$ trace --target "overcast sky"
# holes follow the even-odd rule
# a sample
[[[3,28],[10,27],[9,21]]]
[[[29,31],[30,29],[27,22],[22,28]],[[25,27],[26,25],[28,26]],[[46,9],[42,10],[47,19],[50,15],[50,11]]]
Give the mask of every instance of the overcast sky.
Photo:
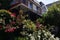
[[[59,0],[36,0],[40,2],[41,1],[46,5],[47,4],[52,3]]]

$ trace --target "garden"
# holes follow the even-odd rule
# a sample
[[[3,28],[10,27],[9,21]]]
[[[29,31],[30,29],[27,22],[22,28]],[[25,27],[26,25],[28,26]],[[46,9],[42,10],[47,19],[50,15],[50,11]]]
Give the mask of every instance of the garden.
[[[28,18],[28,14],[24,15],[23,10],[20,10],[18,15],[15,14],[17,13],[14,13],[9,10],[8,11],[9,6],[3,7],[4,6],[3,4],[2,9],[0,4],[0,40],[59,40],[60,36],[60,30],[59,32],[60,28],[59,25],[60,27],[60,5],[57,5],[55,4],[53,5],[49,8],[48,7],[48,11],[42,15],[42,18],[39,18],[34,21],[30,20],[31,19],[26,19],[27,16]],[[6,5],[8,5],[7,3]],[[0,1],[1,3],[1,0]],[[9,0],[9,2],[10,2],[10,1]],[[8,8],[7,9],[7,7],[8,7]]]

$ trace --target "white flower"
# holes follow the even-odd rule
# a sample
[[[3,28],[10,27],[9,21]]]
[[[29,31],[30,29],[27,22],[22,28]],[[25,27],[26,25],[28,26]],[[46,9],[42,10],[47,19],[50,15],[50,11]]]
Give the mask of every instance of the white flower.
[[[59,40],[58,36],[57,38],[56,36],[56,40]]]
[[[52,38],[54,38],[54,35],[51,35]]]
[[[43,33],[45,33],[45,30],[43,30]]]
[[[30,37],[33,35],[31,34],[27,35]]]
[[[40,38],[39,34],[38,37]]]

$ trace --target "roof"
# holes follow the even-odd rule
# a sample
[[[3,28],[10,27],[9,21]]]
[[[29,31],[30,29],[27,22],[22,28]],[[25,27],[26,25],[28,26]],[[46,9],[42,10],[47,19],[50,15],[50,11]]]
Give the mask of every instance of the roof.
[[[52,6],[54,4],[60,4],[60,1],[56,1],[56,2],[45,5],[48,7]]]

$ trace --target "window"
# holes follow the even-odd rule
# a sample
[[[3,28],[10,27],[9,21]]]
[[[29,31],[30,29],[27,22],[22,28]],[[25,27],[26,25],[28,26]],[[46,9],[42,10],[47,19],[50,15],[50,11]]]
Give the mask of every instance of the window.
[[[33,4],[33,10],[36,10],[36,5]]]
[[[33,8],[33,4],[32,3],[28,1],[28,7],[32,9]]]
[[[38,6],[37,6],[33,4],[33,9],[36,11],[38,11]]]
[[[33,4],[31,2],[30,4],[30,8],[33,8]]]
[[[14,0],[11,2],[11,5],[16,4],[16,1]]]
[[[13,0],[11,3],[11,5],[13,5],[20,2],[20,0]]]
[[[26,0],[22,0],[23,3],[26,4]]]
[[[36,6],[37,12],[38,10],[38,8],[40,8]]]

